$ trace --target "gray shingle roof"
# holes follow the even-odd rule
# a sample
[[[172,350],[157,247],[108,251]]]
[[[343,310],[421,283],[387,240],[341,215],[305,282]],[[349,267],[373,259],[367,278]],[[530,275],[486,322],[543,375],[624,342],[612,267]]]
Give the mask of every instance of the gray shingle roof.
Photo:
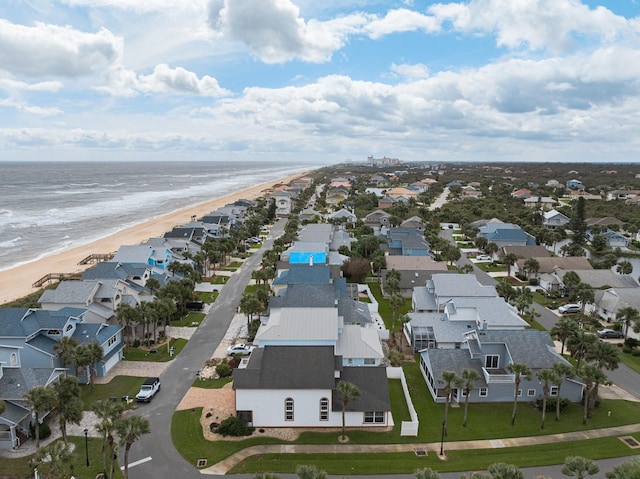
[[[559,362],[566,362],[554,349],[554,344],[552,339],[548,332],[529,329],[531,330],[511,331],[499,330],[479,332],[478,339],[481,344],[496,343],[503,343],[507,345],[512,358],[515,363],[522,363],[533,369],[549,368]]]
[[[233,377],[233,389],[333,389],[335,382],[334,374],[335,368],[334,346],[267,346],[263,348],[257,348],[252,353],[247,368],[234,370]]]
[[[0,379],[0,398],[8,400],[15,399],[17,400],[22,399],[27,392],[34,387],[39,386],[46,386],[58,375],[62,373],[63,369],[45,368],[3,368],[3,375]]]
[[[386,374],[386,368],[382,367],[345,367],[341,373],[341,380],[354,384],[360,391],[361,395],[359,399],[355,401],[350,401],[347,405],[347,411],[390,411],[391,407],[388,389],[388,380]],[[341,396],[335,389],[332,394],[332,407],[334,411],[340,411],[342,408]]]
[[[87,310],[82,308],[75,308],[67,307],[56,311],[49,311],[37,309],[17,308],[0,308],[0,337],[27,337],[44,329],[61,329],[68,321],[70,317],[80,317]]]

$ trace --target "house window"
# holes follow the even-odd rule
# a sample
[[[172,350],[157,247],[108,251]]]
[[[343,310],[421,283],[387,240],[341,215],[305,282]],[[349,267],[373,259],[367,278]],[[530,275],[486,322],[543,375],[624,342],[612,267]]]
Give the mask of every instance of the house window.
[[[293,421],[294,419],[294,400],[291,398],[286,398],[285,401],[285,421]]]
[[[329,412],[329,402],[327,398],[321,398],[320,403],[320,420],[322,421],[326,421],[328,420]]]
[[[521,397],[522,395],[522,389],[518,389],[514,391],[514,397],[517,394],[518,397]]]
[[[488,395],[488,388],[486,387],[482,387],[480,388],[479,389],[479,397],[487,397]]]
[[[10,366],[15,366],[17,363],[17,354],[15,353],[11,353],[10,358]]]
[[[551,386],[550,389],[550,393],[549,391],[550,396],[557,396],[558,394],[558,386]]]
[[[499,367],[499,355],[488,355],[486,356],[485,357],[485,368],[491,369],[495,369]]]
[[[379,424],[384,423],[385,413],[382,411],[367,411],[369,412],[364,412],[364,423],[375,423]]]
[[[375,358],[365,358],[364,360],[364,364],[367,365],[376,365]]]
[[[61,335],[61,331],[56,329],[50,329],[52,330],[48,330],[47,334],[51,336],[51,335],[56,336]]]
[[[109,347],[116,343],[117,338],[116,338],[115,334],[114,336],[110,337],[107,342],[107,346]]]
[[[66,332],[68,332],[73,329],[73,325],[71,324],[70,324],[66,326],[65,331]]]
[[[529,397],[535,396],[536,392],[536,390],[534,389],[528,389],[527,394],[528,398]]]

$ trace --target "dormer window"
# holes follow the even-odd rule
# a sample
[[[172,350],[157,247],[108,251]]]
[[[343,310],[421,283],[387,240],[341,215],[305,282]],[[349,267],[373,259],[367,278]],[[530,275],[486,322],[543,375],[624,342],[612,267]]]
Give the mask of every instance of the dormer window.
[[[72,324],[68,324],[65,329],[65,332],[68,332],[72,330],[73,329],[73,325]]]
[[[62,334],[60,330],[58,329],[50,329],[49,331],[48,329],[47,335],[52,336],[59,336]]]

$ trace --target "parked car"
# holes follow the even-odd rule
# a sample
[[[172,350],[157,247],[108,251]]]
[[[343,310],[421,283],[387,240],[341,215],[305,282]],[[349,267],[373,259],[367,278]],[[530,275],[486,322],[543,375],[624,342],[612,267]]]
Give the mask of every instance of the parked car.
[[[603,339],[608,338],[606,339],[623,338],[624,334],[620,331],[608,328],[603,328],[605,329],[598,330],[597,333],[598,337]]]
[[[580,312],[581,310],[581,306],[577,304],[565,304],[567,305],[560,306],[558,309],[559,313],[564,314],[576,314]]]
[[[227,356],[233,356],[237,354],[245,356],[250,354],[255,348],[254,346],[245,344],[239,344],[231,346],[227,349]]]
[[[136,402],[150,402],[155,395],[160,389],[160,379],[157,377],[150,377],[145,380],[136,396]]]
[[[251,237],[247,239],[246,242],[252,244],[257,244],[261,243],[261,239],[257,237]]]
[[[488,255],[479,255],[474,258],[478,261],[490,261],[493,259]]]

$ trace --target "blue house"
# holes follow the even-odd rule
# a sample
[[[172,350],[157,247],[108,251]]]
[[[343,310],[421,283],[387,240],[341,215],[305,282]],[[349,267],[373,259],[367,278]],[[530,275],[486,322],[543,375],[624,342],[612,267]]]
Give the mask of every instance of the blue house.
[[[486,238],[489,243],[493,242],[500,248],[507,246],[536,246],[536,241],[535,237],[521,229],[520,226],[511,223],[493,222],[480,227],[479,232],[477,236]]]
[[[566,182],[566,187],[572,189],[584,189],[584,186],[581,181],[580,181],[576,179],[571,179]]]
[[[422,230],[418,228],[413,227],[401,228],[389,228],[386,234],[387,244],[388,250],[390,255],[415,256],[429,256],[430,252],[430,247],[428,243],[424,238]]]

